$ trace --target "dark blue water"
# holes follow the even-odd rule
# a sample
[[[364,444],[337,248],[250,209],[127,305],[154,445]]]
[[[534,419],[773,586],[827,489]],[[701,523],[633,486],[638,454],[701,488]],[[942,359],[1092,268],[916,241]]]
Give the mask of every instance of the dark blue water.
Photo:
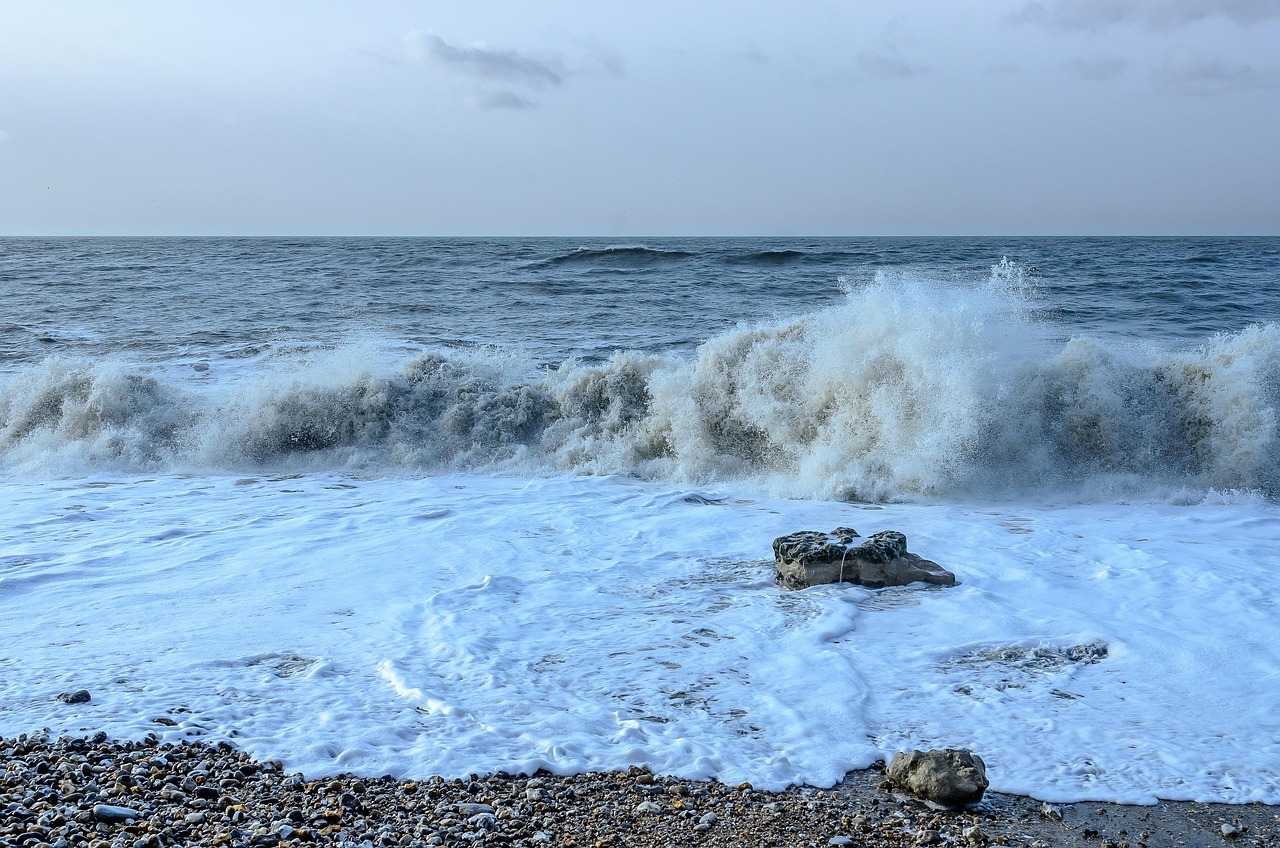
[[[975,287],[986,285],[1003,257],[1031,314],[1053,339],[1096,333],[1184,343],[1280,319],[1280,238],[1077,238],[647,239],[636,241],[588,239],[282,239],[62,238],[0,239],[0,368],[33,362],[54,354],[97,356],[125,352],[148,361],[253,355],[267,346],[333,344],[364,336],[422,345],[494,345],[518,347],[547,364],[575,355],[593,361],[617,349],[660,351],[686,349],[740,322],[796,315],[839,302],[845,288],[867,285],[879,276]]]

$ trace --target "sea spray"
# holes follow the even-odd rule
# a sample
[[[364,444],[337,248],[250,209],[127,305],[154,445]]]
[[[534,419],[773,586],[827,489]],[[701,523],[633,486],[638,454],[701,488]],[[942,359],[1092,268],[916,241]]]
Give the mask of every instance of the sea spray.
[[[541,475],[563,473],[618,474],[693,483],[737,480],[786,496],[883,500],[1051,489],[1082,497],[1157,496],[1171,488],[1254,489],[1273,496],[1280,489],[1277,410],[1280,406],[1280,327],[1265,323],[1182,350],[1147,349],[1080,337],[1055,345],[1025,311],[1025,274],[1004,264],[995,267],[990,284],[976,288],[883,274],[869,284],[850,287],[838,305],[775,321],[744,325],[714,336],[688,355],[620,351],[604,362],[567,361],[547,369],[508,349],[441,347],[392,364],[370,347],[261,359],[248,376],[198,380],[126,360],[55,357],[10,374],[0,390],[0,464],[33,475],[101,469],[133,471],[359,470],[364,473],[483,471]]]

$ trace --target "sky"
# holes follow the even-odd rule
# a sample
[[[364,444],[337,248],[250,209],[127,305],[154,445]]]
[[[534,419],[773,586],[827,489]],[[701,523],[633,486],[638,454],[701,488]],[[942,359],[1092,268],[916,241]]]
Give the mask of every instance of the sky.
[[[486,2],[272,0],[0,2],[0,235],[879,235],[1280,234],[1280,0],[934,0],[595,2]]]

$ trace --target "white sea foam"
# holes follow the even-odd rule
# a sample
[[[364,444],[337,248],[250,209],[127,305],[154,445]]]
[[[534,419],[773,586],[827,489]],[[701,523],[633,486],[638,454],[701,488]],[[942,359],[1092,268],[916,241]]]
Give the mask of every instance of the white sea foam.
[[[0,467],[24,473],[318,470],[623,474],[682,483],[739,482],[780,495],[868,500],[1026,493],[1098,500],[1160,497],[1179,490],[1244,489],[1280,492],[1280,326],[1260,325],[1183,350],[1147,349],[1083,338],[1051,345],[1043,328],[1027,318],[1017,268],[997,266],[990,283],[979,289],[883,275],[868,285],[852,288],[839,306],[721,333],[687,356],[621,351],[604,363],[566,362],[548,372],[510,350],[445,348],[397,359],[404,347],[365,343],[189,372],[114,361],[55,359],[9,374],[0,390]]]
[[[892,504],[880,508],[841,503],[768,499],[739,488],[691,489],[616,477],[524,478],[464,475],[370,479],[316,472],[284,477],[120,476],[54,481],[7,480],[0,493],[6,524],[0,572],[0,734],[50,730],[222,739],[315,776],[348,770],[371,775],[603,769],[644,762],[663,772],[778,788],[790,783],[830,784],[852,769],[906,747],[967,746],[985,756],[994,788],[1055,799],[1280,801],[1280,718],[1272,708],[1280,660],[1280,575],[1274,551],[1280,508],[1260,498],[1224,496],[1190,505],[1071,506]],[[848,586],[784,592],[772,583],[769,542],[784,532],[840,526],[907,531],[912,548],[957,572],[956,588],[867,590]],[[93,701],[72,707],[54,700],[59,691],[89,688]]]

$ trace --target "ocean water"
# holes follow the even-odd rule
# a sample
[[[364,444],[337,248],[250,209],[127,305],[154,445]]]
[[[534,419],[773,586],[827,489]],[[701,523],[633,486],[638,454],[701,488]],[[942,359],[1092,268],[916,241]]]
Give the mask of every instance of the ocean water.
[[[826,784],[905,747],[969,746],[987,759],[993,788],[1057,799],[1280,801],[1280,567],[1280,239],[685,239],[626,241],[550,239],[0,239],[0,733],[105,731],[124,736],[224,739],[303,771],[408,775],[613,768],[642,763],[667,773],[776,787]],[[956,572],[960,585],[948,589],[828,587],[786,593],[772,582],[770,541],[785,532],[838,527],[906,532],[912,549]],[[84,686],[94,700],[70,707],[54,696]]]

